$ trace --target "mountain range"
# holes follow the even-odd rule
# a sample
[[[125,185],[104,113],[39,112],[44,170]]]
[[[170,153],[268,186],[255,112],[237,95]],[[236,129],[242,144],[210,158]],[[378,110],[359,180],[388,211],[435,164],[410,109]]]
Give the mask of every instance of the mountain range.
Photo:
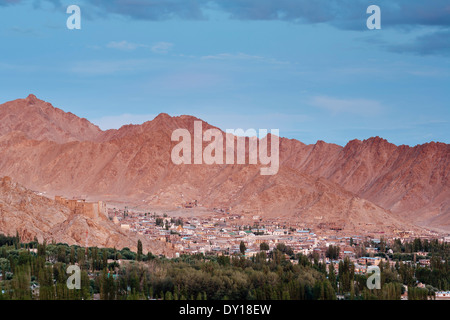
[[[296,221],[325,230],[333,228],[349,232],[365,231],[390,233],[396,230],[410,230],[421,232],[424,228],[442,232],[450,232],[450,146],[444,143],[432,142],[415,146],[397,146],[378,136],[363,141],[353,140],[342,146],[321,141],[308,145],[294,139],[280,138],[280,165],[278,173],[272,176],[262,176],[259,171],[260,165],[241,164],[226,165],[175,165],[171,160],[171,150],[178,143],[171,141],[172,131],[183,127],[193,134],[195,117],[186,115],[173,117],[163,113],[141,125],[126,125],[118,129],[103,131],[87,120],[54,107],[49,103],[30,95],[26,98],[0,104],[0,176],[8,176],[25,187],[52,195],[87,195],[93,199],[133,204],[143,207],[177,208],[185,201],[197,200],[204,208],[218,208],[249,216],[258,215]],[[215,127],[203,121],[203,131]]]

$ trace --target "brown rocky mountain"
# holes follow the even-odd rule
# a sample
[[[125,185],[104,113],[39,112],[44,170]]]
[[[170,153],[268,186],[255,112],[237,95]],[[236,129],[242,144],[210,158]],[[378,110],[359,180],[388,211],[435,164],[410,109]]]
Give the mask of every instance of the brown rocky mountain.
[[[24,133],[29,139],[54,141],[60,143],[75,141],[95,140],[98,135],[102,134],[101,130],[84,118],[82,119],[71,113],[67,113],[58,108],[54,108],[51,104],[38,99],[34,95],[30,94],[26,99],[19,99],[4,103],[0,109],[0,136],[10,132],[17,131]]]
[[[95,219],[83,214],[75,214],[65,206],[61,205],[50,199],[38,195],[13,181],[8,177],[2,177],[0,181],[0,233],[14,235],[18,232],[21,239],[25,241],[32,241],[35,237],[42,243],[45,239],[49,244],[52,240],[73,245],[86,246],[86,232],[88,232],[88,246],[115,247],[120,249],[126,247],[136,251],[138,238],[138,234],[123,230],[117,226],[105,216],[101,216]],[[170,250],[165,243],[150,241],[144,237],[139,237],[143,244],[144,252],[162,253],[167,254]]]
[[[413,147],[405,146],[396,146],[377,136],[364,141],[355,140],[351,141],[344,147],[332,146],[321,143],[311,146],[300,147],[290,153],[282,164],[310,174],[323,177],[368,200],[405,218],[421,225],[428,225],[450,230],[450,145],[442,143],[431,142]]]
[[[280,139],[280,170],[275,176],[261,176],[256,165],[173,165],[170,156],[175,142],[171,142],[171,135],[174,129],[187,128],[192,134],[195,118],[191,116],[171,117],[165,113],[141,125],[129,125],[116,130],[102,131],[87,121],[60,110],[30,95],[27,99],[21,99],[0,105],[1,132],[0,143],[0,175],[7,175],[30,189],[69,196],[81,194],[108,201],[118,201],[173,208],[187,200],[196,199],[205,207],[231,208],[232,212],[253,214],[257,212],[266,215],[287,218],[326,228],[335,227],[350,231],[370,229],[374,230],[415,229],[410,223],[450,230],[450,190],[449,183],[450,153],[449,144],[431,143],[413,147],[393,145],[380,138],[373,138],[363,141],[353,140],[344,147],[320,141],[313,145],[306,145],[296,140]],[[203,122],[203,130],[213,127]],[[26,114],[39,114],[29,119]]]

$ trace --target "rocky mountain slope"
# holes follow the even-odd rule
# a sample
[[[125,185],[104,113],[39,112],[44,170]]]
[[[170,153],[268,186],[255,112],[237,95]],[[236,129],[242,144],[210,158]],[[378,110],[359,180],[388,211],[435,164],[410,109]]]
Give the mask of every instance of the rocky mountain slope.
[[[369,226],[380,229],[412,229],[411,223],[450,230],[450,186],[449,182],[450,152],[449,144],[431,143],[413,147],[393,145],[378,137],[363,141],[353,140],[344,147],[319,141],[313,145],[306,145],[296,140],[280,138],[280,170],[275,176],[260,176],[258,165],[174,165],[169,157],[176,142],[171,142],[171,135],[174,129],[185,128],[193,134],[195,117],[189,116],[171,117],[165,113],[141,125],[129,125],[116,130],[102,131],[87,121],[60,110],[30,95],[27,99],[20,99],[0,105],[0,117],[3,123],[0,128],[0,175],[7,175],[31,189],[69,196],[83,194],[103,199],[144,203],[150,206],[176,207],[186,200],[197,199],[203,206],[230,208],[234,213],[251,213],[257,211],[270,216],[283,216],[318,225],[334,223],[345,229],[353,230]],[[40,115],[32,119],[25,117],[27,113]],[[203,130],[213,127],[203,121]]]
[[[0,110],[0,136],[15,131],[24,133],[29,139],[54,141],[58,143],[63,143],[73,141],[79,141],[94,140],[103,132],[97,127],[84,118],[80,118],[71,113],[67,113],[59,109],[52,106],[51,104],[38,99],[34,95],[30,94],[26,99],[19,99],[2,104]]]
[[[126,247],[136,251],[137,247],[138,235],[121,229],[104,216],[96,219],[92,219],[84,215],[72,213],[67,207],[61,205],[50,199],[38,195],[13,181],[8,177],[2,177],[0,181],[0,233],[7,235],[15,235],[17,231],[22,241],[31,241],[37,238],[41,243],[45,240],[49,242],[53,241],[83,246],[86,244],[86,232],[88,232],[88,246],[115,247],[120,249]],[[170,250],[165,243],[150,241],[144,237],[139,237],[143,243],[144,252],[162,253],[167,254]]]
[[[450,229],[450,145],[442,143],[433,142],[413,147],[405,146],[396,146],[381,138],[375,137],[363,141],[355,140],[351,141],[344,147],[329,145],[320,142],[313,146],[304,146],[292,151],[289,155],[284,153],[286,157],[283,164],[301,171],[323,177],[364,198],[407,219],[422,225],[431,225]]]

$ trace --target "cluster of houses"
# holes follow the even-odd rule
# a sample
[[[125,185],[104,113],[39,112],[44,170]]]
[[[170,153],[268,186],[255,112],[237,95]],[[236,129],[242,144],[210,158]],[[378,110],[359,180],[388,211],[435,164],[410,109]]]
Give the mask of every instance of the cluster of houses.
[[[247,249],[245,255],[249,257],[257,254],[260,250],[260,243],[266,242],[272,250],[278,243],[282,242],[291,247],[295,253],[300,252],[306,254],[311,253],[318,243],[319,239],[315,233],[311,230],[284,228],[274,221],[265,221],[263,226],[261,220],[257,220],[259,226],[243,226],[239,224],[240,216],[219,214],[215,216],[203,219],[197,218],[184,219],[182,225],[173,221],[179,221],[178,218],[165,217],[161,218],[151,214],[135,213],[125,217],[114,215],[111,219],[122,228],[145,235],[151,239],[170,242],[175,252],[180,254],[213,253],[231,254],[240,252],[240,244],[242,240],[245,244]],[[156,224],[156,218],[163,219],[160,225]]]
[[[281,243],[291,248],[295,254],[300,253],[305,255],[316,254],[322,259],[326,259],[325,254],[327,248],[331,245],[340,247],[339,259],[348,258],[362,266],[361,270],[368,264],[378,264],[381,258],[372,256],[377,253],[376,248],[366,248],[367,259],[360,259],[356,261],[355,247],[350,245],[350,237],[353,243],[358,243],[364,240],[361,236],[342,237],[336,236],[318,236],[313,230],[293,225],[286,226],[275,219],[262,219],[256,216],[247,226],[242,223],[242,217],[237,215],[217,214],[203,219],[196,217],[184,219],[181,225],[179,217],[160,217],[150,213],[130,213],[126,215],[119,215],[115,212],[110,212],[110,218],[124,229],[144,235],[151,239],[169,242],[176,253],[181,254],[211,253],[216,254],[232,254],[240,252],[240,243],[244,242],[246,247],[245,256],[250,258],[260,252],[260,245],[265,242],[271,250]],[[375,243],[378,239],[373,239]]]
[[[370,238],[357,235],[348,236],[328,235],[318,235],[311,229],[294,225],[287,226],[276,218],[272,219],[263,219],[255,215],[247,224],[243,223],[243,216],[234,215],[218,212],[214,215],[203,218],[194,217],[181,220],[179,217],[160,217],[150,213],[130,213],[126,215],[117,215],[117,212],[110,212],[110,218],[124,229],[144,235],[151,239],[170,243],[176,256],[183,254],[219,254],[230,255],[241,252],[240,243],[244,242],[246,249],[244,253],[246,257],[251,257],[261,252],[260,245],[265,242],[272,251],[278,244],[282,243],[291,248],[294,254],[300,253],[307,256],[315,256],[327,264],[333,263],[337,271],[340,260],[348,257],[355,266],[355,273],[362,274],[367,273],[367,268],[372,265],[377,266],[382,262],[388,261],[391,266],[395,266],[395,261],[387,260],[387,256],[378,255],[378,249],[376,245],[381,239]],[[333,261],[325,255],[330,245],[340,247],[339,256]],[[417,263],[424,266],[430,265],[430,260],[426,258],[427,252],[417,252]],[[350,244],[359,244],[363,242],[368,239],[374,245],[364,247],[363,251],[356,252],[357,247]],[[297,263],[296,259],[291,262]]]

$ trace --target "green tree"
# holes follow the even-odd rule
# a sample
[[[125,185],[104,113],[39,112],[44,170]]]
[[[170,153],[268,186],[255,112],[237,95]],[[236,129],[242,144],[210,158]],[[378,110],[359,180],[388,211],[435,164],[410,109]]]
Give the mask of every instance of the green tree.
[[[337,290],[337,286],[335,270],[334,265],[333,263],[330,263],[328,270],[328,279],[331,285],[336,292]]]
[[[40,269],[38,277],[39,283],[39,299],[42,300],[54,300],[56,295],[55,288],[54,288],[52,272],[52,267],[46,266],[44,268]]]
[[[29,266],[17,266],[15,272],[14,276],[12,280],[12,285],[13,299],[22,300],[29,300],[32,298],[30,285],[31,279],[30,269]]]
[[[240,243],[240,250],[241,254],[243,254],[244,256],[246,249],[246,247],[244,242],[242,240]]]
[[[10,261],[8,259],[4,258],[0,258],[0,270],[4,276],[6,272],[10,271]]]
[[[142,260],[143,252],[143,248],[141,240],[139,238],[137,245],[137,261],[141,261]]]
[[[116,284],[113,275],[106,270],[108,269],[104,269],[102,272],[100,286],[100,296],[102,300],[114,300],[116,297]]]
[[[337,260],[339,257],[340,247],[338,246],[329,245],[329,246],[326,252],[326,256],[333,260]]]
[[[75,264],[76,260],[75,255],[75,249],[72,245],[70,253],[70,262],[71,264]]]

